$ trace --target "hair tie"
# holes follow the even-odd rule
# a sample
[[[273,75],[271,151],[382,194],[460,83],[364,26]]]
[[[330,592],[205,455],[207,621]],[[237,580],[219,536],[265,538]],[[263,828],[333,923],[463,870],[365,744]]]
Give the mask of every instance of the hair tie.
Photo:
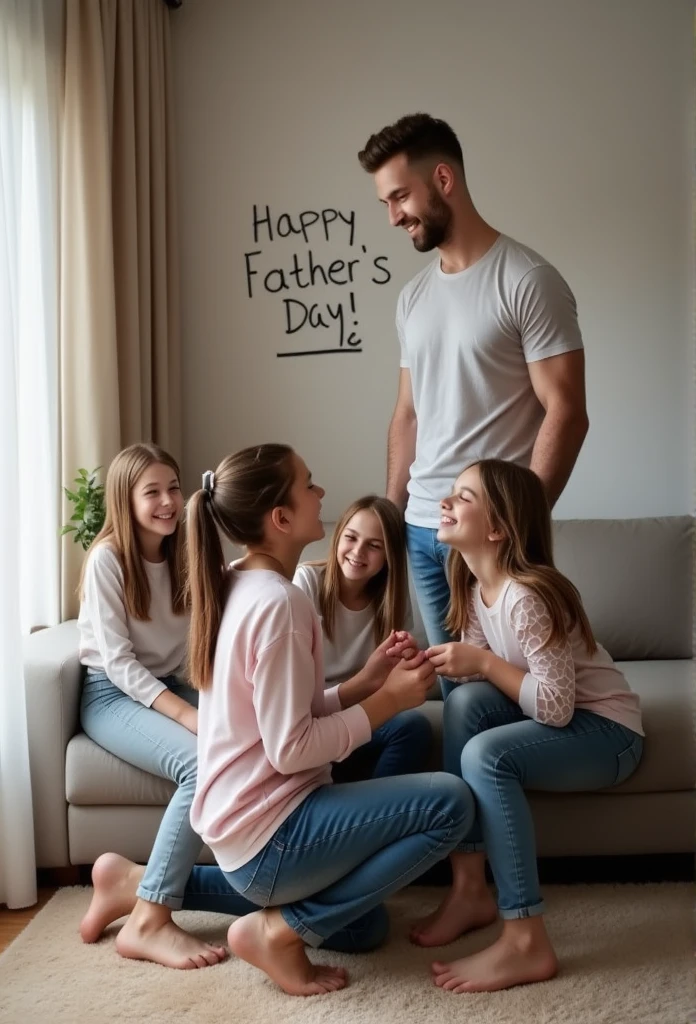
[[[206,493],[208,499],[212,498],[215,482],[215,473],[212,471],[205,471],[202,476],[202,487]]]

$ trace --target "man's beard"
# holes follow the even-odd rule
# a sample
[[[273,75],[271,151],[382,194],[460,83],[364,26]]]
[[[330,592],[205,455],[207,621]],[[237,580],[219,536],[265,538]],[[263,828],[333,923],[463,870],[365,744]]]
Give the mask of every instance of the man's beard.
[[[440,246],[449,240],[452,222],[452,213],[449,207],[434,188],[430,192],[428,206],[423,216],[418,219],[420,223],[419,237],[413,237],[413,244],[415,249],[420,252],[428,252]]]

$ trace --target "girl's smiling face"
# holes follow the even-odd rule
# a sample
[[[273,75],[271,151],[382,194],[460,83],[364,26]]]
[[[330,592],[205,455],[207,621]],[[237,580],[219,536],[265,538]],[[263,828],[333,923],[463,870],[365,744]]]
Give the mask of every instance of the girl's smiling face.
[[[490,539],[491,527],[487,520],[487,516],[483,506],[480,476],[478,466],[474,465],[465,470],[457,479],[452,495],[440,501],[441,517],[437,536],[440,541],[460,550],[475,550],[483,546]]]
[[[354,514],[344,528],[337,547],[338,566],[346,579],[355,582],[366,584],[383,569],[386,562],[386,556],[383,532],[378,516],[370,509],[362,509]]]
[[[141,474],[133,486],[131,494],[132,511],[138,529],[144,537],[156,537],[162,540],[174,533],[182,515],[184,503],[179,480],[171,467],[162,463],[153,462]]]

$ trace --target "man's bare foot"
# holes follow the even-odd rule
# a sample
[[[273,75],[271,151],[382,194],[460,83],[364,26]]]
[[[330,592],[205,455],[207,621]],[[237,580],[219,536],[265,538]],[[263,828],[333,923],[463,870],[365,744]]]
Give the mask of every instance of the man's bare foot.
[[[522,984],[544,981],[554,977],[558,969],[557,959],[543,926],[541,930],[513,934],[506,928],[500,938],[489,947],[478,953],[449,963],[433,962],[432,967],[434,984],[443,989],[458,994],[463,993],[500,990]]]
[[[445,945],[452,942],[468,931],[484,927],[494,922],[497,918],[497,909],[496,904],[488,888],[484,885],[472,891],[451,888],[438,908],[432,913],[414,924],[409,933],[410,940],[415,944],[426,947]]]
[[[230,948],[237,956],[263,971],[288,994],[307,996],[323,994],[343,988],[347,983],[346,971],[342,968],[312,964],[306,954],[304,942],[285,921],[277,908],[256,911],[237,920],[229,927],[228,940]]]
[[[89,908],[80,925],[80,933],[84,942],[89,943],[96,942],[107,926],[120,918],[130,914],[137,902],[136,891],[144,870],[142,866],[114,853],[107,853],[100,856],[93,866],[92,877],[94,892]]]

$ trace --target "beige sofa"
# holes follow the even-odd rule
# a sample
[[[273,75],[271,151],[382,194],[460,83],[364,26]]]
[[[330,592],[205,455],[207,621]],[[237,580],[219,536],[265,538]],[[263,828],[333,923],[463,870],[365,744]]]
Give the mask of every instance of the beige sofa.
[[[694,852],[696,828],[696,745],[694,739],[694,663],[692,659],[692,569],[693,521],[688,517],[627,520],[560,521],[554,524],[557,564],[579,587],[598,639],[608,648],[641,698],[647,735],[643,760],[636,774],[621,786],[598,793],[566,795],[531,793],[540,856],[681,853]],[[82,672],[77,657],[77,625],[73,620],[27,637],[24,662],[29,721],[30,755],[38,867],[51,868],[90,864],[103,852],[112,849],[139,861],[145,861],[173,785],[122,762],[93,743],[79,729],[79,698]],[[439,735],[443,703],[435,697],[424,706]],[[306,557],[315,557],[326,550],[326,541],[309,549]],[[437,766],[439,746],[432,756]],[[416,632],[423,630],[417,615]]]

